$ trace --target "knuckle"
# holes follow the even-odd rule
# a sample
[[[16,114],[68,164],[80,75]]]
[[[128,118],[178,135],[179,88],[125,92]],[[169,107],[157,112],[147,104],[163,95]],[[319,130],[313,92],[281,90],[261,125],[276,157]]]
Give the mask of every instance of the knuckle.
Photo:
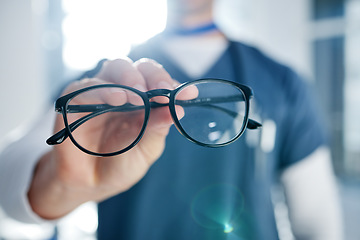
[[[128,58],[123,58],[125,59],[117,59],[109,61],[104,63],[103,67],[100,72],[98,76],[98,77],[108,81],[120,84],[127,84],[134,81],[137,82],[141,81],[141,75],[133,65],[132,61]]]
[[[117,72],[121,72],[124,69],[130,68],[132,63],[130,59],[116,59],[114,60],[109,60],[104,62],[102,67],[98,75],[98,76],[107,78],[107,77],[111,76],[115,73]]]

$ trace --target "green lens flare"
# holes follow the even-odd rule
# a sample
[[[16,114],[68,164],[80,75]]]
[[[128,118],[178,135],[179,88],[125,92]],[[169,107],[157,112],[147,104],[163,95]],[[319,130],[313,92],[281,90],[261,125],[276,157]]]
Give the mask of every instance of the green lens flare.
[[[193,219],[200,225],[208,229],[217,229],[222,230],[227,233],[233,232],[235,225],[232,223],[236,223],[239,220],[243,210],[244,204],[243,194],[239,190],[237,187],[231,185],[223,184],[215,184],[207,187],[200,191],[194,198],[192,202],[191,209]]]
[[[234,229],[232,225],[230,224],[225,224],[224,227],[224,233],[231,233]]]

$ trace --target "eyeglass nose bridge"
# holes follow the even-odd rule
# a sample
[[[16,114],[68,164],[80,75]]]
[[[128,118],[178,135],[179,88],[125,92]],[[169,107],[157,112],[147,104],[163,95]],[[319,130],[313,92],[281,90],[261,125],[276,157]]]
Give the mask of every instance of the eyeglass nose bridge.
[[[150,99],[154,97],[162,96],[165,97],[170,98],[170,94],[172,91],[173,90],[165,89],[154,89],[146,92],[149,99]]]

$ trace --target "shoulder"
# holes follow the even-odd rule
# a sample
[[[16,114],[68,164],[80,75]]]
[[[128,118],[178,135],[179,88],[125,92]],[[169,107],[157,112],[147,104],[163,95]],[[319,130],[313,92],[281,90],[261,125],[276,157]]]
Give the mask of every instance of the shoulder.
[[[259,95],[266,97],[272,97],[272,101],[277,99],[283,103],[287,103],[291,104],[295,97],[303,91],[309,91],[309,83],[298,73],[287,65],[276,60],[257,48],[240,42],[234,42],[237,53],[240,57],[243,66],[243,70],[248,83],[252,86],[255,92],[259,92]],[[267,91],[271,91],[273,94],[266,94]],[[263,99],[268,103],[269,99]]]
[[[230,43],[234,44],[238,52],[237,53],[242,57],[243,63],[249,67],[249,66],[255,68],[260,68],[264,71],[270,72],[274,74],[280,74],[287,70],[288,68],[287,66],[277,61],[273,58],[269,56],[257,47],[251,45],[236,41]]]

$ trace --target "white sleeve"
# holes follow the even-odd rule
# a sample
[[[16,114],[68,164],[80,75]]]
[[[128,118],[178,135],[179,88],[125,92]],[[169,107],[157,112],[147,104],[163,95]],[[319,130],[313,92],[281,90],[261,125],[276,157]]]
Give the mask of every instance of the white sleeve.
[[[0,205],[8,216],[19,221],[27,223],[41,223],[45,221],[42,219],[33,212],[28,201],[27,195],[28,189],[32,179],[34,169],[40,157],[51,148],[45,142],[52,132],[55,117],[55,113],[53,110],[49,110],[41,119],[31,126],[21,128],[16,130],[16,134],[12,134],[11,143],[3,149],[0,155]],[[21,132],[27,132],[24,134],[18,134]]]
[[[340,240],[344,239],[342,214],[337,186],[336,179],[332,168],[330,150],[325,147],[320,147],[309,156],[285,170],[281,179],[284,186],[289,209],[289,213],[294,234],[301,239],[324,240],[322,239],[333,240]]]

